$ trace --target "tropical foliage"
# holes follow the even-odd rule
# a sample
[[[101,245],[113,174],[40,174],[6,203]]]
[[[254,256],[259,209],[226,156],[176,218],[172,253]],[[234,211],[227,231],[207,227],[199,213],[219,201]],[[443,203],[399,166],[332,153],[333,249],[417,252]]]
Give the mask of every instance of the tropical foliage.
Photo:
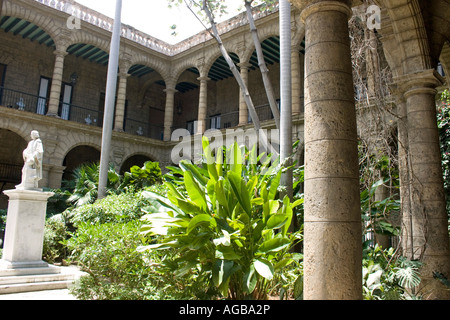
[[[215,286],[223,296],[232,299],[257,298],[266,298],[270,281],[274,279],[275,274],[301,257],[288,251],[300,238],[300,234],[287,232],[295,215],[295,208],[303,204],[302,198],[292,203],[288,197],[278,200],[278,188],[282,171],[277,162],[271,164],[269,156],[262,164],[254,149],[248,153],[238,147],[237,143],[227,150],[220,150],[213,156],[207,138],[203,138],[204,157],[202,166],[198,167],[187,161],[181,161],[179,168],[172,167],[165,183],[169,190],[167,199],[149,191],[146,196],[154,200],[155,206],[159,209],[157,213],[150,213],[143,218],[146,223],[141,230],[154,242],[141,250],[174,250],[178,253],[172,257],[171,265],[176,268],[179,277],[190,274],[193,269],[198,270],[205,275],[209,286]]]
[[[438,125],[440,142],[442,162],[443,174],[444,186],[446,194],[447,200],[447,211],[449,215],[449,221],[450,219],[450,94],[448,90],[446,90],[442,93],[441,98],[442,104],[439,106],[437,114],[437,121]],[[450,233],[450,223],[449,225],[449,235]]]

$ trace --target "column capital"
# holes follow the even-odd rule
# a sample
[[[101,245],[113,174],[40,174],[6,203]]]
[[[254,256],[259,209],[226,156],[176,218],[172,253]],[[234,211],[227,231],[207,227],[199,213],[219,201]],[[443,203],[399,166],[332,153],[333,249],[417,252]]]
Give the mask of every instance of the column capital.
[[[211,80],[209,77],[205,76],[201,76],[196,79],[202,82],[203,81],[207,81]]]
[[[434,69],[430,69],[419,72],[408,74],[396,77],[394,80],[395,85],[399,93],[401,92],[406,97],[412,94],[421,93],[426,93],[435,94],[436,90],[435,88],[443,84],[444,80],[440,74]]]
[[[172,87],[166,87],[166,89],[162,90],[166,93],[169,94],[178,92],[179,91],[175,89],[177,88],[170,86]]]
[[[247,62],[241,62],[237,64],[238,67],[242,69],[240,70],[245,69],[249,69],[252,65],[251,63]]]
[[[122,78],[127,78],[131,76],[131,74],[130,74],[125,71],[120,71],[118,74],[119,77]]]
[[[64,50],[60,49],[57,49],[53,52],[56,57],[61,57],[63,58],[68,55],[68,52]]]
[[[338,1],[338,0],[333,1],[327,0],[290,0],[292,4],[302,11],[300,17],[301,21],[304,23],[307,17],[314,13],[322,11],[338,11],[348,15],[349,19],[353,13],[351,9],[351,4],[352,4],[350,0],[342,0]]]

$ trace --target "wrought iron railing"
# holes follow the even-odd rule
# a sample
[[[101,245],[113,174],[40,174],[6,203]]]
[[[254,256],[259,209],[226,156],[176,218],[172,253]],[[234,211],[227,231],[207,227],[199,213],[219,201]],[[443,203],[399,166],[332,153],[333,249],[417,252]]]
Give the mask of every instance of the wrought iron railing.
[[[43,115],[47,114],[48,104],[48,99],[44,97],[23,92],[17,90],[0,87],[0,105],[5,107]],[[58,115],[61,119],[75,122],[87,125],[101,127],[103,123],[103,112],[71,104],[60,102]],[[129,118],[125,118],[123,130],[127,133],[141,136],[158,140],[163,140],[164,126],[151,124],[146,122]],[[239,110],[213,116],[206,119],[207,129],[213,128],[222,129],[235,127],[239,125]],[[272,113],[268,104],[255,107],[260,121],[265,121],[273,119]],[[185,124],[176,124],[173,129],[178,128],[185,128]],[[248,124],[252,120],[248,117]]]
[[[142,121],[136,120],[129,118],[125,119],[124,131],[127,133],[154,139],[158,140],[162,140],[163,138],[164,127],[147,123]]]
[[[9,108],[44,115],[48,112],[48,98],[43,97],[8,88],[0,87],[0,105]],[[58,115],[61,119],[75,122],[87,125],[101,127],[103,123],[103,113],[98,110],[91,109],[71,104],[60,102],[58,113]],[[128,118],[124,122],[124,131],[128,133],[155,139],[160,140],[162,139],[163,127]]]

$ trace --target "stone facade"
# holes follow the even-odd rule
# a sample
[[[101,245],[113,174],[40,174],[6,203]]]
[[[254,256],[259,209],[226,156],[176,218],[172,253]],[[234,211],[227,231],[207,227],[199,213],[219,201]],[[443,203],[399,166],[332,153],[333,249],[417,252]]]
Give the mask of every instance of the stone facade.
[[[101,130],[107,71],[107,64],[94,62],[77,52],[76,47],[89,46],[99,54],[108,52],[113,20],[71,1],[20,0],[16,1],[4,0],[2,15],[22,22],[31,23],[47,34],[53,42],[49,45],[22,36],[20,32],[2,32],[0,63],[5,70],[1,80],[2,92],[1,111],[0,137],[4,139],[14,133],[18,141],[27,141],[26,132],[35,129],[40,131],[47,150],[42,187],[59,187],[62,175],[66,177],[76,164],[74,160],[97,161],[101,144]],[[221,128],[232,127],[239,125],[239,113],[243,113],[246,121],[240,124],[245,126],[249,121],[245,110],[240,110],[240,97],[239,88],[235,80],[229,77],[222,80],[208,80],[208,74],[220,55],[217,45],[206,31],[176,45],[170,45],[127,26],[123,26],[119,64],[119,74],[112,146],[111,161],[121,170],[122,165],[137,157],[160,161],[162,167],[171,163],[169,149],[175,144],[169,141],[173,130],[188,127],[188,123],[204,121],[205,126],[202,130],[209,128],[211,116],[221,115]],[[267,115],[267,102],[260,73],[243,67],[252,56],[254,48],[244,14],[218,26],[228,50],[237,56],[241,62],[241,71],[248,74],[248,86],[255,103]],[[279,34],[277,14],[260,13],[257,20],[261,41]],[[277,62],[269,67],[271,79],[278,99],[279,66]],[[301,34],[293,39],[293,50],[301,61],[300,45],[303,38]],[[79,28],[69,28],[68,21],[72,13],[81,20]],[[70,113],[64,114],[64,100],[70,91]],[[21,159],[1,159],[7,165],[19,165]],[[132,69],[146,67],[149,71],[142,75],[133,74]],[[293,11],[293,27],[301,29],[297,13]],[[21,100],[25,106],[24,110],[32,113],[21,113],[17,105]],[[190,84],[189,90],[177,90],[179,84]],[[91,148],[91,156],[81,155],[80,150]],[[10,147],[9,154],[17,153],[16,148]],[[268,117],[265,126],[274,126]],[[77,77],[76,83],[71,79],[75,73]],[[300,129],[301,117],[296,117]],[[302,94],[300,86],[295,93]],[[74,14],[72,8],[79,8]]]

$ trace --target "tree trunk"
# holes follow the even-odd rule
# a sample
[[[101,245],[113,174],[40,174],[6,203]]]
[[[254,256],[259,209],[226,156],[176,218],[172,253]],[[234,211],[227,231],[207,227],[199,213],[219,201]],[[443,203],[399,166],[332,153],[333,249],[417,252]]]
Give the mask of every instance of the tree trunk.
[[[258,60],[258,64],[262,75],[264,85],[269,102],[270,107],[276,124],[277,129],[280,129],[280,112],[278,109],[276,101],[274,96],[273,89],[268,73],[269,71],[265,62],[264,56],[257,30],[253,16],[251,3],[252,5],[253,0],[249,1],[245,1],[245,5],[248,19],[252,36],[256,51]]]
[[[230,68],[242,91],[251,117],[256,130],[260,130],[261,128],[259,118],[257,115],[253,102],[248,91],[248,89],[241,76],[236,66],[224,46],[217,29],[216,24],[210,11],[207,4],[207,1],[203,1],[203,8],[211,24],[212,34],[216,40],[219,46],[219,48],[222,54]]]

